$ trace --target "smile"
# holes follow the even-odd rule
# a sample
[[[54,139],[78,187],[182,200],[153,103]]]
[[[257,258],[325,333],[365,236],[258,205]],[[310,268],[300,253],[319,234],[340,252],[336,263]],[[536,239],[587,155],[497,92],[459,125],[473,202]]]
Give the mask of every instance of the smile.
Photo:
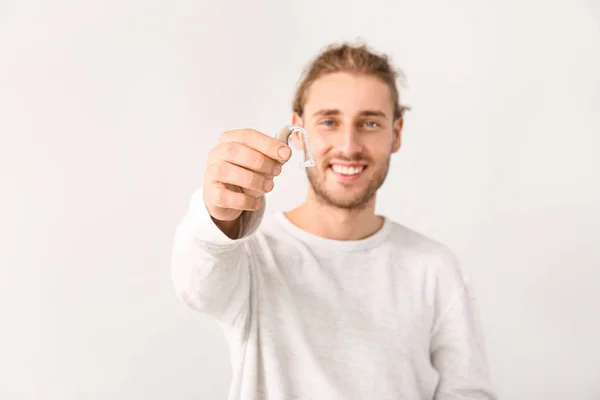
[[[363,172],[366,168],[366,165],[349,165],[335,164],[331,164],[331,169],[334,173],[337,178],[344,181],[352,180],[356,179],[361,176]]]

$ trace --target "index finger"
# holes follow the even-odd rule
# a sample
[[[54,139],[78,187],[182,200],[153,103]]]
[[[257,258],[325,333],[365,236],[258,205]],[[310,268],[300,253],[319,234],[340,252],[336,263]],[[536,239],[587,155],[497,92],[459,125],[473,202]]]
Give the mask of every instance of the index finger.
[[[219,139],[219,143],[231,141],[239,142],[260,152],[268,157],[280,162],[286,162],[290,159],[292,152],[290,147],[285,143],[279,140],[269,136],[259,131],[252,129],[240,129],[238,130],[231,130],[224,133]]]

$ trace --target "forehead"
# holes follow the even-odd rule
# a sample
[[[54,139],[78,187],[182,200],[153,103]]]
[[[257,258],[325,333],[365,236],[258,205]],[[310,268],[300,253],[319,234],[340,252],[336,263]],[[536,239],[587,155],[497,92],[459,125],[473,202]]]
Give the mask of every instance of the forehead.
[[[336,72],[321,77],[312,83],[308,90],[304,108],[306,114],[310,115],[322,109],[338,109],[342,114],[351,115],[357,114],[364,110],[376,110],[384,112],[390,118],[393,112],[393,103],[390,89],[384,81],[374,76],[362,74],[355,74],[344,72]]]

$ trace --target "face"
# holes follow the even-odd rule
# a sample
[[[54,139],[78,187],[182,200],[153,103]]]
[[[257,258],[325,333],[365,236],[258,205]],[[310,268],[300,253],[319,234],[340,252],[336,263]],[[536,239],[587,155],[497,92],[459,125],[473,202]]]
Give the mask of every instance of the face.
[[[378,78],[362,74],[339,73],[327,74],[310,85],[302,117],[294,114],[294,123],[304,127],[309,135],[309,144],[317,165],[306,169],[311,188],[318,201],[333,207],[345,209],[359,209],[370,203],[385,180],[389,168],[390,156],[400,148],[400,137],[402,125],[402,119],[393,120],[394,105],[389,87]],[[296,146],[302,148],[301,135],[294,138]]]

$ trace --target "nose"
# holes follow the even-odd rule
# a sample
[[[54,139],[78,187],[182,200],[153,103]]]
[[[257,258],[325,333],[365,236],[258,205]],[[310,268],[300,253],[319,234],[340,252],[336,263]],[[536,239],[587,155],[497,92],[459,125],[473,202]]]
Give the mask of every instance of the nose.
[[[363,148],[360,138],[359,134],[358,129],[351,124],[345,127],[341,133],[341,139],[339,143],[339,150],[348,155],[350,155],[362,152]]]

